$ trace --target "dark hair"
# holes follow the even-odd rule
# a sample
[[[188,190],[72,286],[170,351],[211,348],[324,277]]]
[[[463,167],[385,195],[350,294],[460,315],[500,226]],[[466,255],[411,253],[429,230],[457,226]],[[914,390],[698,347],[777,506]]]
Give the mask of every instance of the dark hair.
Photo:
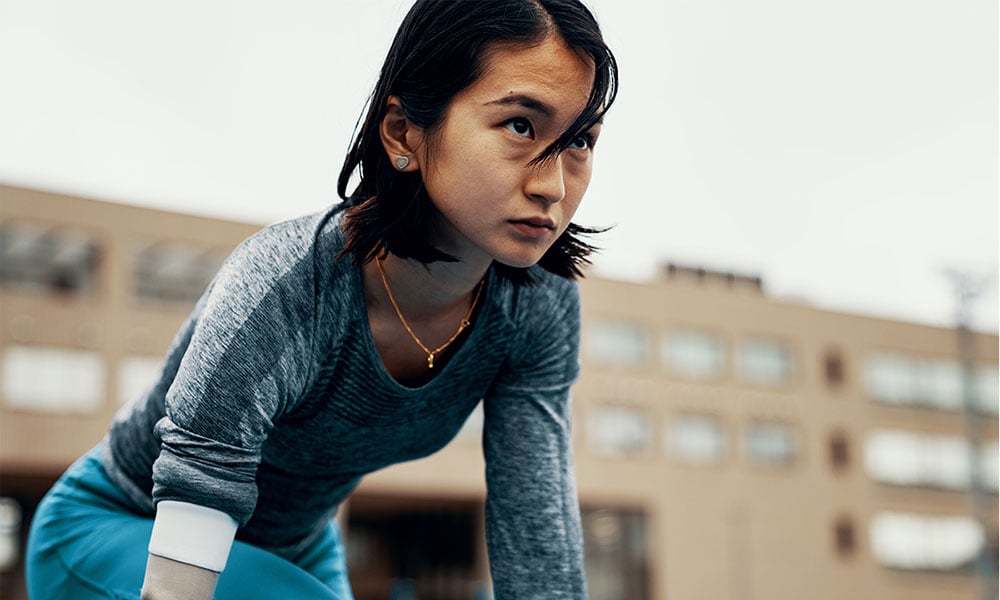
[[[453,97],[480,78],[491,46],[500,43],[538,43],[551,34],[557,34],[566,44],[594,62],[595,78],[586,107],[562,135],[532,161],[537,163],[549,159],[570,146],[575,139],[601,119],[617,94],[618,72],[614,57],[604,42],[598,25],[590,11],[577,0],[417,0],[400,25],[368,104],[366,117],[356,133],[338,179],[338,194],[346,203],[346,242],[343,254],[351,254],[359,267],[385,250],[398,256],[425,262],[458,260],[432,246],[429,231],[433,207],[422,184],[420,172],[398,172],[390,162],[380,139],[380,125],[386,114],[388,97],[397,96],[407,120],[428,132],[440,124]],[[570,279],[580,275],[580,268],[595,249],[579,236],[602,231],[571,224],[539,261],[541,268]],[[517,283],[531,283],[526,270],[497,263],[498,272]],[[360,185],[348,196],[346,190],[353,172],[359,171]]]

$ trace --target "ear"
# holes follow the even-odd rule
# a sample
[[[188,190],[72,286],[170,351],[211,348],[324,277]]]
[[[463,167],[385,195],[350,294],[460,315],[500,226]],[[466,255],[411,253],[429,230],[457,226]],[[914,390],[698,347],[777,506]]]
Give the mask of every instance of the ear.
[[[390,96],[387,101],[387,110],[380,126],[380,135],[383,146],[388,155],[390,162],[395,165],[398,170],[405,172],[414,172],[420,170],[420,161],[416,151],[420,146],[423,140],[423,130],[413,124],[406,118],[399,100],[396,96]],[[400,157],[404,157],[409,161],[404,168],[399,169],[397,161]]]

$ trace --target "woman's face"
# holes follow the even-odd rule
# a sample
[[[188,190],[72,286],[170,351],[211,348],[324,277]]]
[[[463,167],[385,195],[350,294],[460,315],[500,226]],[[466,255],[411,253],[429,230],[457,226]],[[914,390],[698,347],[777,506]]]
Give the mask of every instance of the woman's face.
[[[535,46],[500,45],[488,54],[482,77],[454,97],[441,124],[417,144],[416,151],[426,190],[440,214],[434,245],[441,250],[473,263],[494,260],[517,268],[534,265],[568,226],[589,184],[592,170],[593,148],[601,126],[597,125],[574,141],[571,147],[542,164],[530,165],[531,160],[557,139],[585,108],[594,79],[594,66],[567,46],[560,38],[551,36]]]

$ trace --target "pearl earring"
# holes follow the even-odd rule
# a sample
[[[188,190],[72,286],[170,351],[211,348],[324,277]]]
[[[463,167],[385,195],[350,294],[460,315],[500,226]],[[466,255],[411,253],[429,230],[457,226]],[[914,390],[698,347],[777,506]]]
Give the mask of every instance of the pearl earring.
[[[401,171],[405,170],[409,164],[410,160],[407,156],[397,156],[394,160],[394,164],[397,169]]]

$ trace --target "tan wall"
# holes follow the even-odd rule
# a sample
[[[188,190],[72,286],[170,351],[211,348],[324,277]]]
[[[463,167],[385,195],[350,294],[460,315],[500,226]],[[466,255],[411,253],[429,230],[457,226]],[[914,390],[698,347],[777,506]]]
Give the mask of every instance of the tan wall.
[[[654,599],[746,599],[857,598],[943,600],[976,597],[976,582],[971,576],[894,572],[880,567],[869,554],[867,524],[877,511],[894,509],[935,514],[967,514],[970,505],[967,493],[890,487],[873,483],[862,466],[863,440],[873,428],[885,427],[963,435],[965,426],[961,415],[918,408],[886,406],[867,399],[861,381],[861,365],[870,352],[890,350],[923,357],[956,357],[956,333],[946,329],[820,310],[799,304],[778,302],[747,285],[737,290],[676,280],[639,284],[591,278],[581,284],[586,342],[588,322],[612,316],[632,320],[657,333],[679,325],[721,334],[730,351],[742,336],[754,334],[786,341],[793,349],[797,368],[791,382],[774,388],[740,383],[731,366],[717,381],[689,381],[670,375],[657,360],[642,369],[606,369],[583,356],[583,373],[574,391],[575,429],[580,497],[584,505],[639,508],[648,515],[650,576]],[[162,356],[189,307],[142,304],[131,295],[129,257],[137,241],[153,239],[184,240],[207,247],[232,248],[259,226],[136,208],[10,187],[0,187],[0,215],[4,220],[23,219],[76,225],[95,235],[104,250],[99,289],[90,297],[66,299],[0,289],[0,349],[15,343],[94,349],[107,357],[107,381],[113,390],[118,360],[130,354]],[[5,473],[57,473],[103,436],[118,403],[111,397],[98,412],[81,417],[10,410],[0,402],[0,468]],[[358,492],[375,497],[391,496],[475,500],[484,496],[483,462],[474,431],[430,459],[395,466],[366,478]],[[595,405],[611,403],[644,408],[653,418],[653,447],[646,455],[624,459],[603,458],[589,451],[586,436],[586,415]],[[729,453],[719,465],[694,466],[677,463],[663,451],[663,430],[670,417],[687,412],[721,417],[730,440]],[[742,428],[755,419],[779,420],[797,426],[801,448],[797,461],[788,467],[753,467],[742,456],[739,441]],[[846,559],[836,555],[832,523],[843,514],[854,519],[857,553]],[[828,461],[828,436],[835,430],[845,431],[850,443],[850,465],[842,472],[834,472]],[[830,346],[841,350],[847,379],[834,390],[824,382],[822,357]],[[976,335],[979,363],[997,364],[997,335]],[[985,438],[997,439],[996,419],[980,419]]]
[[[893,509],[935,514],[966,514],[970,508],[967,493],[882,487],[869,480],[862,464],[863,441],[870,430],[882,426],[926,432],[964,435],[961,415],[918,408],[886,406],[866,398],[860,372],[863,359],[873,351],[890,350],[921,357],[956,357],[956,334],[952,330],[837,313],[776,302],[761,294],[669,281],[644,285],[588,278],[581,286],[585,323],[598,319],[618,318],[638,322],[657,333],[676,326],[707,330],[724,336],[730,349],[742,335],[758,335],[790,342],[798,369],[790,384],[771,388],[738,382],[731,366],[722,378],[707,383],[686,381],[670,376],[658,361],[630,372],[604,369],[583,359],[583,375],[574,393],[580,413],[597,403],[642,407],[655,417],[654,438],[661,437],[665,421],[674,414],[694,413],[721,416],[731,441],[728,457],[718,466],[677,465],[662,450],[626,463],[619,459],[602,459],[579,451],[578,467],[581,496],[641,502],[653,516],[652,557],[657,598],[711,599],[720,598],[976,598],[976,583],[968,576],[891,573],[877,565],[867,550],[867,523],[877,511]],[[790,467],[750,466],[738,454],[739,428],[757,418],[791,423],[799,429],[802,448],[798,461]],[[859,551],[847,560],[836,556],[832,524],[842,513],[854,518]],[[852,462],[845,472],[834,472],[828,461],[828,437],[835,430],[847,432]],[[834,391],[825,384],[822,360],[828,347],[839,347],[845,363],[846,382]],[[977,334],[978,362],[987,365],[997,363],[997,337]],[[995,418],[980,418],[984,439],[997,440]]]
[[[136,244],[153,240],[185,241],[204,247],[232,248],[260,226],[150,210],[12,187],[4,186],[0,188],[0,216],[7,221],[23,220],[52,225],[71,224],[93,236],[102,249],[98,288],[90,296],[58,298],[43,294],[6,289],[0,291],[0,346],[15,344],[51,346],[98,351],[107,359],[106,380],[112,393],[118,380],[117,363],[127,355],[163,356],[180,323],[186,316],[191,306],[143,303],[130,294],[130,258]],[[57,472],[102,438],[118,405],[112,396],[96,413],[84,415],[63,415],[12,410],[0,403],[0,454],[5,472]]]

